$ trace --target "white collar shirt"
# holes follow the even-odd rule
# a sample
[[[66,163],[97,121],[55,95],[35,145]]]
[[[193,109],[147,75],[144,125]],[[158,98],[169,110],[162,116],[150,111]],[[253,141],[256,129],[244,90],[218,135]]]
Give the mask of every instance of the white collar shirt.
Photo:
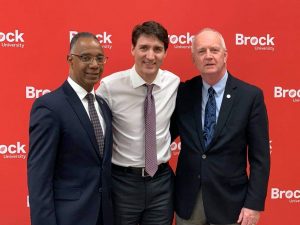
[[[145,167],[145,145],[144,136],[145,132],[144,117],[144,102],[146,97],[147,89],[145,85],[146,83],[138,74],[133,65],[133,68],[115,73],[102,79],[99,87],[96,92],[98,94],[106,100],[111,109],[112,113],[113,139],[113,147],[112,162],[117,165],[124,166],[141,167]],[[168,162],[171,156],[170,144],[171,140],[169,129],[171,116],[174,110],[178,86],[180,81],[179,77],[168,71],[160,69],[155,79],[151,84],[155,84],[152,93],[155,100],[156,114],[156,134],[157,156],[158,164]]]
[[[88,100],[85,98],[88,93],[87,91],[78,84],[69,76],[67,80],[70,85],[76,93],[79,98],[81,101],[89,117],[90,117],[88,109]],[[104,119],[101,113],[100,107],[96,99],[97,98],[94,98],[94,103],[100,122],[103,133],[104,138],[105,136],[105,129],[106,127]],[[90,93],[94,95],[95,96],[95,93],[94,88]]]

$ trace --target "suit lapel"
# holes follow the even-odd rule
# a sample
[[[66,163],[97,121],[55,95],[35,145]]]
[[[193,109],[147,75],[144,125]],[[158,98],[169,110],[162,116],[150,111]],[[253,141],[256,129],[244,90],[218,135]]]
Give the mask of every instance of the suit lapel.
[[[217,125],[215,131],[214,136],[211,143],[210,142],[210,146],[214,144],[215,141],[217,141],[219,135],[227,120],[232,108],[236,94],[235,90],[236,88],[235,81],[234,83],[234,78],[229,74],[228,73],[228,78],[226,84],[224,93],[218,118]]]
[[[196,120],[196,124],[198,135],[198,136],[200,139],[200,141],[202,149],[206,149],[205,148],[203,137],[202,120],[202,83],[202,79],[199,75],[199,79],[196,80],[192,94],[195,99],[194,102],[195,102],[194,109],[194,115]]]
[[[81,101],[76,93],[67,81],[66,80],[62,87],[67,97],[67,100],[70,104],[77,116],[83,127],[87,133],[90,140],[94,148],[93,154],[95,154],[95,152],[100,159],[100,154],[98,148],[99,148],[97,142],[92,124],[86,111]]]

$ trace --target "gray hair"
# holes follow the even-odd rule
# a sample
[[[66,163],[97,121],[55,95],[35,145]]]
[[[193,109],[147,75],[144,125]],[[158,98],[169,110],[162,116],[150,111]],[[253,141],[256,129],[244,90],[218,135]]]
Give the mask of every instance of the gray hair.
[[[227,50],[226,47],[226,45],[223,37],[221,33],[216,30],[212,28],[204,28],[198,32],[194,37],[192,42],[192,46],[191,50],[193,54],[194,50],[195,40],[197,36],[204,32],[209,31],[216,33],[219,37],[221,42],[221,46],[223,47],[225,51]]]

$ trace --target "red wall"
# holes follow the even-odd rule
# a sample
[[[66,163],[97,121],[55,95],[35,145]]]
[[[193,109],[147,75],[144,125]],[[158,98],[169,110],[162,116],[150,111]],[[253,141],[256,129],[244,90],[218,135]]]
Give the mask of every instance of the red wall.
[[[0,147],[0,225],[30,225],[29,210],[27,203],[26,162],[28,151],[28,124],[30,108],[37,95],[31,90],[52,90],[59,86],[68,76],[68,66],[66,61],[71,31],[88,31],[102,35],[103,46],[109,59],[106,65],[104,75],[131,67],[134,62],[130,53],[131,41],[131,30],[135,24],[148,20],[155,20],[162,23],[169,30],[171,44],[163,67],[177,74],[185,81],[198,73],[191,62],[190,45],[190,36],[205,27],[211,27],[220,31],[224,36],[229,54],[228,68],[230,72],[241,79],[261,87],[264,91],[270,121],[271,155],[271,174],[265,211],[262,215],[261,224],[288,224],[295,225],[300,224],[299,210],[300,202],[300,187],[299,170],[300,146],[298,129],[300,125],[300,82],[298,69],[300,44],[300,21],[299,12],[300,4],[298,0],[252,1],[231,0],[225,1],[209,1],[199,0],[181,1],[177,0],[127,1],[110,0],[106,2],[94,0],[86,1],[71,0],[59,1],[34,1],[0,0],[0,56],[1,86],[0,90],[1,112],[0,122],[1,126]],[[178,152],[177,143],[172,143],[173,153],[172,164],[175,168]],[[253,38],[245,44],[241,42],[241,35]]]

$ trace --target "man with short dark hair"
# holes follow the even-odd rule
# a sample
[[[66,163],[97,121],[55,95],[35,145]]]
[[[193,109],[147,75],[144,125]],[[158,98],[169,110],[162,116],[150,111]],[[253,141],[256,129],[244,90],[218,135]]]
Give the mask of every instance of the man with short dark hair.
[[[175,109],[171,125],[173,138],[180,136],[181,140],[181,150],[177,165],[176,174],[175,199],[176,225],[212,225],[216,224],[229,225],[254,225],[258,223],[260,212],[264,210],[264,205],[266,196],[270,165],[268,122],[267,113],[262,90],[236,78],[227,71],[227,59],[228,55],[224,40],[221,34],[213,29],[207,28],[200,31],[194,38],[192,45],[193,62],[201,74],[183,83],[179,86]],[[247,173],[247,166],[249,162],[249,177]]]
[[[33,104],[30,116],[30,147],[28,159],[28,181],[31,221],[31,225],[113,225],[113,218],[111,198],[111,154],[112,142],[111,113],[107,104],[102,98],[95,95],[94,86],[99,80],[105,63],[107,59],[96,36],[90,33],[83,32],[75,35],[71,41],[69,54],[67,58],[69,66],[69,76],[62,86],[56,90],[37,99]]]
[[[168,163],[171,156],[169,127],[171,116],[175,107],[175,101],[179,78],[169,71],[160,69],[165,58],[169,42],[167,30],[160,23],[149,21],[136,26],[132,33],[132,46],[131,50],[135,63],[131,69],[115,73],[103,79],[97,92],[106,100],[112,111],[113,119],[113,153],[112,160],[113,192],[114,217],[116,225],[172,225],[173,213],[173,172]]]

